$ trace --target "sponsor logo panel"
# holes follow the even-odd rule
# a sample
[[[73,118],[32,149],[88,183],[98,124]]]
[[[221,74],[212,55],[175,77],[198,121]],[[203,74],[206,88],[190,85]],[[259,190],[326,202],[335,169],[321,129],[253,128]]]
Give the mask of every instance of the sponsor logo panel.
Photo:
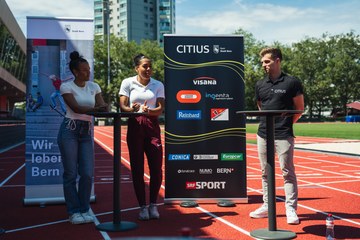
[[[186,182],[186,189],[193,190],[191,189],[196,189],[196,182]]]
[[[234,172],[236,170],[233,168],[217,168],[216,171],[216,173],[221,174],[230,174]]]
[[[209,168],[207,169],[199,169],[199,174],[212,174],[213,173],[213,169]]]
[[[195,170],[193,169],[178,169],[177,172],[179,174],[191,174],[195,173]]]
[[[221,161],[242,161],[244,160],[243,153],[222,153],[221,156]]]
[[[205,97],[207,98],[211,98],[214,101],[229,101],[234,99],[230,94],[226,93],[207,93],[209,92],[205,93]]]
[[[216,154],[194,154],[193,157],[194,160],[218,160],[218,155]]]
[[[186,182],[186,186],[185,188],[189,190],[207,189],[210,190],[218,190],[225,189],[226,187],[226,181],[207,181],[209,182],[203,181],[194,181],[190,182]]]
[[[220,52],[220,46],[218,45],[213,45],[213,51],[216,55],[217,54]]]
[[[177,110],[177,120],[201,120],[202,118],[201,114],[201,110]]]
[[[193,84],[196,85],[217,85],[217,81],[216,79],[211,77],[203,76],[204,77],[200,77],[193,79]]]
[[[225,108],[212,108],[210,112],[211,121],[229,121],[229,109]]]
[[[190,160],[190,154],[169,154],[168,159],[169,160]]]
[[[179,45],[176,47],[176,51],[181,54],[186,54],[192,53],[205,54],[210,52],[210,46],[208,45]]]
[[[177,45],[176,48],[177,53],[182,54],[206,54],[210,53],[211,48],[214,54],[225,53],[230,53],[234,52],[230,49],[227,49],[226,47],[215,44],[211,46],[212,45],[205,44],[201,45],[197,44],[179,44],[181,45]]]
[[[193,90],[182,90],[177,93],[176,97],[178,101],[178,102],[183,103],[198,103],[201,99],[201,95],[199,91]]]

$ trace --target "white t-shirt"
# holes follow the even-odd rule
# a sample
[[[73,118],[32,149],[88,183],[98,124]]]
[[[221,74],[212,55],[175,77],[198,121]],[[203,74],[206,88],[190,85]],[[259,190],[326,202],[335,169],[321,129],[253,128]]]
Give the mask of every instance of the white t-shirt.
[[[84,87],[80,87],[75,84],[74,81],[72,81],[61,84],[60,91],[61,95],[69,93],[73,95],[75,99],[80,106],[93,107],[95,106],[95,95],[99,93],[101,93],[101,89],[97,83],[88,81],[86,82]],[[76,113],[65,103],[67,108],[66,117],[72,119],[74,119],[86,121],[91,121],[93,116],[85,114],[80,114]]]
[[[141,83],[137,81],[137,76],[133,76],[122,81],[119,93],[120,97],[121,95],[129,97],[129,107],[134,103],[140,103],[142,106],[146,100],[147,102],[147,106],[151,109],[156,108],[156,102],[157,98],[165,98],[164,87],[163,83],[150,77],[150,82],[145,86],[141,84]]]

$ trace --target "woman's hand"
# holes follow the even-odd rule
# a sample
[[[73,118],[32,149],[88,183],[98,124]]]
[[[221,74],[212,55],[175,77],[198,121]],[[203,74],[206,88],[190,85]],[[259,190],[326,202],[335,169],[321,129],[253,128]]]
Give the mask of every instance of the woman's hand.
[[[133,112],[138,112],[140,109],[141,105],[138,103],[133,103],[132,106]]]
[[[149,111],[149,107],[147,106],[147,102],[146,100],[142,106],[141,105],[142,112],[147,113]]]

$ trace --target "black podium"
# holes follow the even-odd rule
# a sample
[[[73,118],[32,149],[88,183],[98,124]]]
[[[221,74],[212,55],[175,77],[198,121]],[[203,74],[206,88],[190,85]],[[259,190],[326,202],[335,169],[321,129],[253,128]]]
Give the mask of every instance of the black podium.
[[[275,158],[274,143],[275,139],[274,132],[274,118],[277,116],[292,116],[292,115],[301,113],[304,111],[294,110],[262,110],[260,111],[237,111],[236,114],[244,114],[250,116],[261,116],[266,117],[267,155],[267,159],[268,173],[267,177],[268,183],[268,228],[254,230],[249,234],[252,236],[259,239],[272,239],[277,240],[288,239],[292,239],[296,238],[296,234],[290,231],[277,229],[276,216],[276,204],[275,181]]]
[[[96,117],[109,118],[113,118],[113,141],[114,157],[113,187],[113,222],[108,222],[99,224],[95,227],[99,230],[104,231],[113,231],[111,232],[120,231],[125,231],[133,229],[137,227],[136,223],[124,221],[121,221],[120,199],[120,174],[121,152],[121,118],[133,117],[142,115],[146,115],[144,113],[116,112],[90,112],[86,114]]]

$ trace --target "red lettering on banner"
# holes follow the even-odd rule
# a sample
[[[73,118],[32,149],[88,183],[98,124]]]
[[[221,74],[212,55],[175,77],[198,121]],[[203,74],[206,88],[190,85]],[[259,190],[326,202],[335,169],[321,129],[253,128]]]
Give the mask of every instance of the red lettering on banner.
[[[186,182],[186,189],[196,189],[196,182]]]

